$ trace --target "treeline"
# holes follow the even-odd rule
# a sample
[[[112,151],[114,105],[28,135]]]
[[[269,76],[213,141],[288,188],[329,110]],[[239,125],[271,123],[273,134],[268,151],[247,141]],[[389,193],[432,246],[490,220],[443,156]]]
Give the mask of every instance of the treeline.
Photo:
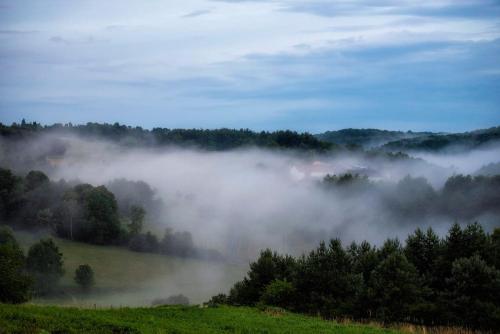
[[[52,295],[59,292],[59,287],[60,280],[64,274],[64,266],[63,255],[55,243],[50,239],[41,240],[30,247],[26,256],[10,229],[4,226],[0,226],[0,273],[2,273],[2,278],[0,281],[0,302],[17,304],[25,302],[32,298],[33,295],[37,296]],[[90,288],[94,285],[94,273],[91,267],[87,264],[82,264],[75,270],[74,277],[75,282],[79,285],[83,292],[88,292]]]
[[[389,212],[399,221],[445,216],[452,219],[471,220],[486,214],[500,215],[500,175],[488,176],[453,175],[447,179],[443,187],[437,190],[433,188],[425,178],[407,176],[396,183],[371,181],[365,176],[353,174],[346,174],[342,175],[327,175],[320,184],[324,189],[343,195],[339,197],[347,200],[359,197],[363,194],[368,194],[372,197],[372,201],[381,207],[385,212]]]
[[[323,242],[313,251],[298,258],[274,253],[268,249],[262,252],[257,261],[250,264],[250,270],[245,278],[231,288],[229,295],[222,294],[212,297],[211,304],[226,303],[234,305],[253,305],[262,304],[282,307],[293,311],[322,316],[326,318],[350,318],[358,320],[375,320],[387,323],[406,322],[433,326],[440,325],[450,325],[495,330],[500,327],[500,227],[491,234],[486,233],[479,224],[473,223],[462,229],[457,223],[452,226],[445,237],[441,238],[431,229],[424,231],[418,229],[408,237],[404,246],[396,239],[388,239],[382,246],[377,247],[365,241],[344,247],[339,239],[331,240],[327,245]]]
[[[117,197],[105,186],[93,186],[89,184],[77,184],[65,181],[53,182],[41,171],[31,171],[24,177],[14,175],[10,170],[0,168],[0,221],[13,227],[28,230],[49,230],[61,238],[93,244],[125,246],[134,251],[157,253],[185,257],[198,257],[210,259],[221,259],[220,253],[195,247],[190,232],[175,232],[168,228],[161,239],[149,231],[143,233],[145,217],[147,213],[144,207],[158,208],[159,203],[153,196],[153,191],[143,182],[133,182],[122,179],[113,181],[109,184],[111,188],[125,190]]]
[[[225,128],[211,130],[205,129],[178,129],[156,128],[151,130],[123,125],[118,123],[110,124],[88,123],[84,125],[58,124],[43,126],[36,122],[28,123],[23,120],[20,124],[14,123],[10,126],[0,124],[0,137],[16,140],[29,138],[36,134],[49,133],[68,133],[85,137],[90,136],[109,140],[127,146],[136,147],[156,147],[167,146],[192,147],[210,150],[225,150],[243,147],[249,147],[253,146],[267,148],[292,149],[316,151],[321,152],[329,150],[335,147],[333,144],[321,141],[309,133],[298,133],[290,130],[270,132],[265,131],[255,132],[248,129],[229,129]]]

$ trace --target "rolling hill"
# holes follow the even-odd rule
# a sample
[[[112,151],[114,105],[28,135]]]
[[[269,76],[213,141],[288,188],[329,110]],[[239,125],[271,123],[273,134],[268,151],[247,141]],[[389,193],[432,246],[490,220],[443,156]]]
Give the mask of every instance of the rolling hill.
[[[120,247],[91,245],[57,238],[53,239],[63,254],[65,274],[61,282],[62,292],[57,296],[49,298],[37,298],[32,301],[38,304],[49,304],[83,306],[95,305],[100,306],[149,306],[155,298],[165,298],[171,295],[184,294],[194,303],[201,303],[208,300],[212,296],[225,290],[244,276],[247,266],[229,264],[192,259],[188,259],[156,254],[133,252]],[[96,285],[90,294],[82,294],[73,279],[75,270],[80,264],[89,264],[95,272]],[[24,232],[16,232],[16,237],[26,252],[30,245],[48,235],[35,235]]]

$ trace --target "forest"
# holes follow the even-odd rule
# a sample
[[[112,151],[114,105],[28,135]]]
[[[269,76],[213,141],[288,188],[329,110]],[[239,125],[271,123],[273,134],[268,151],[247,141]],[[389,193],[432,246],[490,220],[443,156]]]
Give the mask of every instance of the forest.
[[[262,251],[257,260],[251,263],[247,276],[231,288],[229,294],[218,294],[208,302],[214,304],[247,305],[273,305],[297,312],[321,316],[328,319],[349,318],[361,321],[376,320],[386,323],[406,322],[431,326],[452,325],[485,330],[497,330],[500,326],[500,228],[495,229],[491,234],[485,232],[479,223],[474,223],[462,228],[457,224],[453,225],[442,239],[430,228],[426,230],[417,229],[402,243],[397,239],[388,239],[379,247],[365,241],[344,246],[339,239],[332,239],[327,243],[323,242],[315,249],[300,257],[279,254],[269,249]]]

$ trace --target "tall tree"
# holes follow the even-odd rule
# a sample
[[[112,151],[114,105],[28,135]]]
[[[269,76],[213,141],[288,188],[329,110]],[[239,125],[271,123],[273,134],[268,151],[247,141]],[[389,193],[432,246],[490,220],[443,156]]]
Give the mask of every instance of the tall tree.
[[[42,295],[52,292],[57,288],[59,281],[64,274],[63,265],[63,259],[62,254],[52,239],[42,240],[30,247],[27,258],[27,271],[32,274],[35,280],[35,292]]]
[[[25,257],[19,245],[13,235],[11,230],[5,227],[0,227],[0,272],[1,276],[0,281],[0,302],[9,303],[22,303],[27,301],[31,297],[31,293],[33,282],[32,278],[25,273]]]

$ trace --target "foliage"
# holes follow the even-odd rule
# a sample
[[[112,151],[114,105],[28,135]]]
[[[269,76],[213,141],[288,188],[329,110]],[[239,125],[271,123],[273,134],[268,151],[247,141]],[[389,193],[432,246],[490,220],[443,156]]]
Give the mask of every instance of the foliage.
[[[138,234],[131,237],[129,244],[129,249],[133,251],[140,252],[157,253],[159,250],[159,243],[157,237],[150,232],[145,233],[147,234]]]
[[[36,137],[38,135],[50,133],[76,134],[85,137],[97,137],[113,141],[125,146],[153,147],[172,146],[196,147],[208,150],[226,150],[235,148],[256,146],[273,149],[292,149],[321,152],[327,151],[335,147],[333,144],[321,141],[311,134],[307,133],[298,133],[290,130],[270,132],[255,132],[248,129],[230,129],[224,128],[211,130],[195,129],[178,129],[156,128],[149,130],[138,127],[131,127],[117,123],[111,124],[88,123],[84,125],[60,124],[55,124],[43,127],[39,124],[14,124],[7,126],[0,123],[0,136],[13,140],[17,140]]]
[[[358,197],[369,194],[374,201],[380,202],[383,209],[391,214],[402,223],[406,221],[411,221],[415,218],[424,218],[439,215],[454,219],[471,220],[487,213],[500,215],[500,175],[488,176],[453,175],[449,177],[442,188],[437,190],[433,188],[425,178],[406,176],[395,184],[387,181],[377,182],[370,181],[366,176],[348,173],[346,174],[325,176],[321,184],[325,190],[335,192],[343,197]]]
[[[13,217],[20,205],[22,189],[22,181],[19,177],[14,175],[10,170],[6,169],[0,168],[0,219],[5,220]]]
[[[415,137],[396,140],[388,143],[383,146],[385,149],[394,151],[421,150],[431,151],[450,150],[462,150],[476,148],[480,146],[500,139],[500,127],[494,127],[487,129],[483,129],[470,132],[446,134],[440,134],[434,133]]]
[[[94,271],[92,270],[91,266],[87,264],[82,264],[84,265],[81,265],[75,270],[75,274],[74,279],[76,283],[82,287],[82,289],[87,290],[91,288],[95,283],[94,275]]]
[[[25,180],[25,190],[26,192],[31,191],[45,184],[49,183],[49,179],[43,172],[39,171],[31,171],[26,175]]]
[[[500,328],[500,314],[499,310],[500,290],[500,271],[494,267],[490,266],[482,259],[477,255],[467,258],[460,258],[453,262],[451,276],[446,280],[449,287],[451,315],[456,323],[481,328]]]
[[[221,255],[213,250],[196,248],[190,233],[167,229],[161,241],[152,232],[141,233],[146,217],[151,217],[144,207],[150,208],[153,212],[154,219],[158,219],[161,202],[156,198],[152,189],[144,182],[134,182],[121,179],[109,183],[110,187],[119,193],[118,199],[107,187],[68,183],[63,180],[58,182],[50,181],[46,175],[39,171],[31,171],[24,178],[16,176],[9,169],[0,169],[0,219],[4,219],[9,225],[29,230],[45,230],[54,231],[56,235],[62,238],[100,245],[118,245],[127,247],[138,252],[158,253],[183,257],[195,257],[207,259],[220,259]],[[120,209],[119,202],[126,210]]]
[[[26,302],[31,297],[32,279],[25,272],[25,257],[19,245],[13,235],[11,230],[5,227],[0,227],[0,271],[1,275],[0,284],[0,303],[12,303],[14,304]]]
[[[28,272],[35,278],[35,292],[42,295],[53,291],[57,288],[60,278],[64,275],[62,253],[60,253],[59,249],[55,244],[52,239],[44,239],[30,247],[27,258],[26,265]]]
[[[413,138],[428,135],[431,133],[423,132],[411,132],[393,131],[374,129],[354,129],[350,128],[336,131],[327,131],[315,136],[319,139],[328,142],[343,145],[357,145],[363,147],[370,147],[382,145],[386,143],[402,139]]]
[[[377,267],[373,270],[368,286],[368,296],[375,306],[374,310],[376,318],[380,319],[386,322],[401,322],[410,319],[411,311],[411,306],[418,303],[420,293],[418,277],[414,266],[408,261],[404,255],[397,253],[393,253],[379,263]]]
[[[309,314],[320,314],[325,318],[347,317],[364,320],[375,320],[385,322],[408,322],[431,325],[454,325],[484,329],[498,328],[500,317],[500,272],[498,268],[499,240],[500,230],[496,229],[491,236],[485,232],[479,224],[475,223],[462,228],[457,224],[452,225],[445,238],[440,238],[431,228],[424,232],[418,229],[408,237],[404,246],[396,239],[388,239],[378,248],[365,241],[358,245],[354,243],[344,248],[339,240],[331,240],[328,245],[323,242],[313,251],[297,259],[280,255],[269,250],[263,251],[257,261],[250,264],[250,270],[245,278],[231,288],[228,299],[218,297],[217,301],[235,305],[254,305],[257,301]]]
[[[293,285],[289,282],[285,280],[274,280],[265,287],[262,295],[260,299],[261,302],[267,305],[273,305],[284,308],[290,308],[293,304],[293,300],[295,297],[295,289]]]
[[[130,234],[132,235],[136,235],[140,233],[142,229],[146,212],[143,208],[139,206],[133,205],[130,209],[130,222],[128,226]]]

